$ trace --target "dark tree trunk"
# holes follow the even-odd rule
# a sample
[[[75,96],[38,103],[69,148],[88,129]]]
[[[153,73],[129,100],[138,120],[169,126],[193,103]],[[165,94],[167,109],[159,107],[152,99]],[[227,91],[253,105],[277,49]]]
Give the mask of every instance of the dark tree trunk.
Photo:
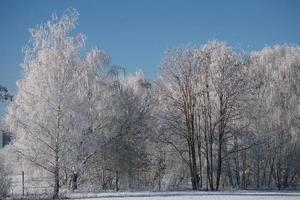
[[[73,172],[72,177],[72,186],[71,184],[72,188],[72,192],[75,192],[73,191],[77,190],[77,186],[78,174],[75,172]]]
[[[55,146],[57,146],[56,149],[57,151],[55,157],[55,162],[54,177],[54,188],[53,199],[57,199],[59,196],[59,170],[58,155],[58,145]]]
[[[103,168],[102,173],[102,190],[105,190],[106,189],[105,182],[105,172]]]
[[[243,150],[242,153],[242,164],[243,168],[242,173],[242,186],[244,190],[247,189],[246,184],[246,150]]]
[[[272,161],[270,167],[270,171],[268,179],[268,188],[270,188],[272,179],[272,175],[274,174],[274,166],[275,156],[273,156]]]
[[[256,187],[257,189],[261,186],[259,184],[260,178],[260,155],[257,160],[257,168],[256,172],[257,170],[256,183]]]
[[[228,158],[225,162],[227,166],[227,174],[229,181],[230,186],[233,187],[234,187],[233,177],[231,168],[230,164],[230,160]]]
[[[202,151],[201,153],[202,147],[202,143],[200,124],[201,123],[200,118],[200,112],[198,112],[197,117],[197,135],[196,133],[197,137],[197,142],[199,163],[199,184],[198,182],[199,188],[202,188],[203,186],[202,168]]]
[[[224,142],[223,140],[225,128],[225,122],[224,117],[225,119],[224,105],[222,93],[219,98],[220,104],[220,114],[219,119],[220,117],[219,133],[218,144],[218,148],[217,169],[216,186],[216,190],[219,190],[220,180],[222,168],[222,160],[223,142]]]
[[[235,154],[234,158],[235,168],[236,184],[240,189],[240,162],[239,158],[240,158],[238,150],[237,152],[238,148],[238,142],[237,137],[235,134],[234,141],[234,150],[236,151]]]
[[[209,143],[210,149],[210,190],[212,190],[213,192],[214,188],[214,183],[213,168],[213,136],[211,128],[210,127],[210,145]],[[211,127],[211,123],[210,126]]]
[[[202,162],[201,147],[202,149],[201,145],[201,141],[200,137],[197,138],[198,142],[198,149],[199,165],[199,188],[202,188],[203,187],[202,168]]]
[[[119,173],[117,169],[116,171],[116,176],[115,189],[117,193],[119,190]]]
[[[198,188],[197,179],[196,164],[194,159],[195,157],[195,152],[193,154],[193,152],[194,145],[189,144],[190,148],[189,146],[189,154],[190,170],[191,178],[192,186],[192,190],[197,190]],[[195,151],[195,148],[194,150]]]

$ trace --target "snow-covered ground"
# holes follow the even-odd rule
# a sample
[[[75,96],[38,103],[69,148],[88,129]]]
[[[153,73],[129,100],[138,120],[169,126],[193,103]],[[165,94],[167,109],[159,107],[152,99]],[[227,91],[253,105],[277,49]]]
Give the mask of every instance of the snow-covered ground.
[[[82,200],[89,200],[87,199],[96,200],[256,200],[260,199],[267,200],[300,200],[300,192],[271,192],[249,191],[223,192],[204,192],[200,191],[194,192],[189,192],[130,192],[108,193],[100,193],[94,194],[96,193],[74,193],[67,196],[68,198]]]

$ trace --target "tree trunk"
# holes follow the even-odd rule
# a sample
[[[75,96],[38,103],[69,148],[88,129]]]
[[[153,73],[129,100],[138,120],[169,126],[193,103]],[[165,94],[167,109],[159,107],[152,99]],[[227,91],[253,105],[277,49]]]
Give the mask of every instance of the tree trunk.
[[[159,173],[158,177],[159,175],[158,180],[158,186],[159,188],[158,189],[160,193],[161,189],[161,172],[159,170]]]
[[[270,167],[270,171],[268,179],[268,188],[270,188],[272,179],[272,175],[274,174],[274,166],[275,156],[273,156]]]
[[[213,172],[213,135],[212,131],[211,118],[210,119],[210,132],[209,130],[210,134],[209,144],[210,148],[210,189],[213,190],[214,190],[214,181],[213,177],[214,179]]]
[[[189,154],[190,170],[191,178],[192,186],[192,190],[197,190],[198,188],[197,179],[196,164],[194,158],[195,160],[195,152],[194,152],[193,151],[194,146],[191,144],[189,144],[190,148],[189,146]],[[195,148],[194,150],[195,151]]]
[[[202,178],[203,180],[202,173],[202,155],[201,151],[202,147],[201,135],[200,122],[201,124],[200,117],[200,112],[198,112],[197,119],[198,119],[196,125],[197,123],[197,143],[198,151],[199,167],[199,188],[202,188],[203,186],[203,182]]]
[[[234,187],[233,177],[231,168],[230,163],[229,157],[226,161],[225,159],[225,167],[227,165],[226,169],[227,167],[227,174],[229,181],[230,186],[233,187]]]
[[[240,162],[239,157],[240,159],[239,152],[237,152],[238,146],[237,138],[235,135],[235,150],[236,152],[234,157],[235,165],[235,170],[236,180],[236,184],[238,187],[239,189],[240,187]]]
[[[190,114],[190,110],[186,108],[185,111],[186,123],[188,135],[188,138],[189,154],[190,170],[191,174],[192,190],[196,190],[198,189],[198,185],[197,180],[198,180],[197,167],[196,159],[195,144],[195,133],[194,120],[194,116],[191,112]]]
[[[116,176],[115,189],[117,193],[119,190],[119,173],[117,169],[116,171]]]
[[[208,150],[209,148],[207,136],[206,127],[205,128],[205,136],[204,134],[205,142],[205,150],[206,166],[206,187],[208,191],[209,187],[209,186],[211,182],[210,179],[210,167],[209,152]]]
[[[56,145],[55,160],[54,178],[54,188],[53,199],[57,199],[59,196],[59,170],[58,155],[58,145]]]
[[[53,198],[56,199],[59,197],[59,186],[60,188],[59,181],[59,137],[61,125],[61,120],[60,116],[61,112],[61,107],[59,104],[58,108],[57,123],[57,133],[55,140],[55,156],[54,177],[54,191]]]
[[[72,175],[72,186],[71,184],[72,188],[72,192],[75,192],[73,191],[77,190],[77,186],[78,174],[75,172],[73,172]]]
[[[193,170],[193,190],[198,190],[199,187],[198,186],[199,181],[197,180],[199,179],[197,171],[196,155],[195,148],[195,144],[193,139],[191,148],[192,152],[192,164],[193,168],[192,166]]]
[[[201,144],[201,140],[199,136],[197,137],[198,143],[198,149],[199,165],[199,188],[202,188],[203,187],[202,168],[202,162],[201,147],[202,149]]]
[[[282,176],[282,148],[280,145],[278,154],[277,159],[276,172],[277,186],[278,190],[281,190],[281,186],[282,186],[281,182]]]
[[[260,157],[258,154],[257,165],[257,169],[256,184],[256,185],[257,190],[260,186],[259,184],[260,176]]]
[[[106,186],[105,175],[105,171],[103,168],[102,173],[102,190],[106,190]]]
[[[242,184],[244,191],[247,187],[246,186],[246,150],[243,150],[242,153],[242,163],[243,167],[242,174]]]
[[[218,161],[217,168],[216,186],[216,190],[218,190],[219,189],[221,173],[222,169],[222,159],[223,142],[224,142],[223,139],[225,128],[225,121],[224,119],[225,117],[223,97],[221,93],[220,99],[219,97],[220,105],[220,117],[219,115],[220,121],[219,130],[218,147],[218,158],[217,163]]]

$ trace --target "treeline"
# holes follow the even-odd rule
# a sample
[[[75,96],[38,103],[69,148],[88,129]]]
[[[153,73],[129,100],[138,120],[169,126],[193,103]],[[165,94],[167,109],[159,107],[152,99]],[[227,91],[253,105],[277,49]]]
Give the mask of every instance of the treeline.
[[[18,89],[13,101],[9,106],[5,118],[5,125],[12,135],[11,153],[19,158],[10,162],[16,171],[20,170],[20,161],[26,173],[45,174],[53,177],[54,197],[58,197],[60,188],[83,191],[118,190],[174,190],[183,189],[204,190],[270,188],[299,188],[300,180],[300,47],[288,45],[269,47],[257,52],[245,52],[237,51],[227,43],[222,41],[210,41],[200,47],[190,46],[168,50],[161,65],[161,73],[157,79],[147,79],[141,71],[133,75],[125,75],[123,68],[111,64],[110,57],[100,49],[94,49],[87,53],[83,52],[85,36],[81,34],[74,36],[69,34],[75,27],[78,15],[75,10],[69,10],[59,19],[55,18],[31,30],[30,43],[24,48],[25,56],[23,64],[24,78],[18,82]]]

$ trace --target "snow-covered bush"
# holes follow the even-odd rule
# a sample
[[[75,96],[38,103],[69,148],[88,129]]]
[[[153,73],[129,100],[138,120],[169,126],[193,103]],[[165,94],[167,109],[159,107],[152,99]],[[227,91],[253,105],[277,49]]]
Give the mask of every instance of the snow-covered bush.
[[[6,198],[9,193],[11,186],[11,178],[10,178],[6,169],[3,163],[4,160],[1,156],[0,159],[0,199]]]

